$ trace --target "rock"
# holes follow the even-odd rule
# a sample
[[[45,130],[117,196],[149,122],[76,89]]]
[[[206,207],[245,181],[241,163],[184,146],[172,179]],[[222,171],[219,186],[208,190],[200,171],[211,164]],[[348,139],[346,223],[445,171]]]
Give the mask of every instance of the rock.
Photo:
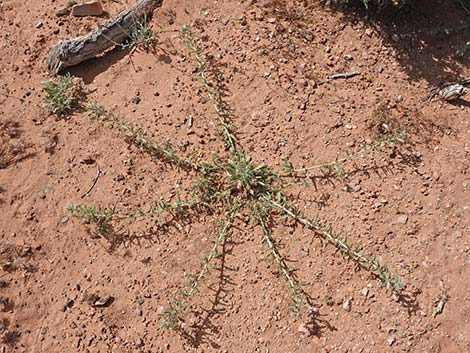
[[[74,304],[74,301],[72,300],[73,299],[67,298],[63,305],[61,309],[61,311],[65,312],[68,308],[72,308]]]
[[[408,220],[408,216],[406,215],[400,215],[397,220],[397,223],[400,224],[406,224]]]
[[[291,122],[292,120],[292,115],[290,111],[288,111],[287,113],[286,111],[284,118],[285,116],[285,119],[287,122]]]
[[[70,12],[69,8],[63,8],[61,9],[60,9],[55,13],[57,17],[67,16]]]
[[[108,306],[113,302],[114,298],[108,295],[106,296],[97,298],[93,301],[92,306],[99,307],[104,307]]]
[[[395,341],[395,338],[393,337],[389,338],[387,341],[389,346],[392,346]]]
[[[342,305],[343,309],[347,312],[350,312],[351,310],[352,303],[352,299],[348,299],[344,301]]]
[[[362,289],[361,292],[362,295],[367,297],[369,292],[369,289],[366,287]]]
[[[82,4],[78,4],[73,6],[71,12],[73,16],[81,17],[84,16],[99,16],[103,15],[104,11],[102,5],[100,1],[93,1],[95,2],[91,2]]]
[[[311,42],[312,41],[314,37],[313,32],[309,30],[305,30],[303,34],[304,39],[308,41],[309,42]]]

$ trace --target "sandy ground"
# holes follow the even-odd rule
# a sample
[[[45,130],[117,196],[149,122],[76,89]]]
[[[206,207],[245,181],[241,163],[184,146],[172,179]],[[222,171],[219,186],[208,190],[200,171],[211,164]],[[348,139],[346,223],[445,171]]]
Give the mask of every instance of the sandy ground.
[[[267,257],[260,228],[241,220],[226,245],[223,257],[205,280],[199,295],[192,298],[184,327],[179,330],[161,328],[161,310],[169,307],[212,245],[217,229],[215,218],[204,213],[162,230],[144,220],[128,226],[109,242],[65,211],[66,205],[79,204],[125,209],[148,206],[152,200],[174,200],[176,192],[188,192],[193,176],[149,158],[107,123],[91,119],[86,111],[79,110],[60,118],[44,109],[42,83],[49,78],[44,61],[51,45],[61,39],[84,34],[107,19],[56,16],[64,1],[29,1],[7,0],[0,2],[0,237],[0,330],[4,352],[470,352],[470,296],[468,291],[470,255],[470,113],[468,96],[453,103],[427,99],[430,88],[470,75],[468,58],[458,59],[454,52],[467,40],[463,30],[444,35],[439,29],[461,26],[468,18],[456,2],[418,2],[417,14],[390,19],[352,8],[332,10],[315,2],[166,0],[149,23],[160,36],[156,52],[116,50],[73,68],[70,73],[83,79],[87,102],[98,102],[150,132],[157,139],[169,138],[184,154],[196,149],[209,156],[225,152],[216,136],[212,110],[194,76],[194,65],[179,31],[184,24],[191,24],[221,85],[241,143],[254,159],[279,170],[285,156],[298,166],[332,160],[341,149],[358,150],[360,140],[372,141],[384,132],[383,124],[407,132],[406,158],[387,153],[359,160],[359,170],[342,180],[320,179],[311,188],[295,187],[289,192],[300,208],[345,232],[353,244],[362,244],[396,269],[406,285],[403,298],[394,297],[379,282],[304,229],[289,222],[276,224],[274,233],[312,300],[316,329],[310,330],[308,314],[295,322],[289,312],[289,290]],[[130,0],[103,3],[111,17],[132,4]],[[89,295],[112,296],[113,300],[106,308],[89,305]],[[360,75],[349,79],[331,80],[333,73],[359,71]],[[101,172],[94,188],[86,196],[98,168]]]

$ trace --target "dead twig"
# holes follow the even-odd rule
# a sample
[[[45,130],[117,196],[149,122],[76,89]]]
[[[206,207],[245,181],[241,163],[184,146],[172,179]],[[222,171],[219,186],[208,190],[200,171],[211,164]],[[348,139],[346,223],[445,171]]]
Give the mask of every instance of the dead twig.
[[[361,74],[359,73],[361,72],[354,71],[353,72],[339,73],[332,75],[331,79],[346,79],[354,77]]]
[[[101,173],[101,171],[98,164],[97,165],[97,169],[95,177],[92,180],[92,184],[88,190],[82,195],[81,194],[81,198],[83,198],[87,196],[93,189],[94,188]]]

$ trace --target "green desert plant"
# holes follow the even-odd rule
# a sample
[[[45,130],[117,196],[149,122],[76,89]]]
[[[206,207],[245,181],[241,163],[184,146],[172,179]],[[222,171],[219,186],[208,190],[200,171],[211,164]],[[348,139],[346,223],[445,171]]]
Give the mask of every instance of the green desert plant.
[[[81,86],[75,82],[74,79],[69,73],[56,79],[50,79],[43,83],[43,89],[46,94],[44,101],[45,105],[52,113],[59,114],[63,114],[73,109],[76,104],[81,92]]]
[[[199,47],[195,36],[190,25],[184,25],[182,29],[185,44],[189,52],[193,56],[197,73],[197,77],[201,83],[203,90],[207,93],[207,98],[213,105],[217,120],[221,128],[221,130],[217,132],[217,135],[222,138],[226,148],[233,152],[236,150],[236,137],[233,131],[233,128],[229,120],[229,114],[225,102],[223,101],[221,91],[212,85],[210,84],[208,76],[208,63],[206,58]]]
[[[218,256],[218,249],[221,244],[226,241],[231,234],[231,230],[235,217],[235,212],[227,213],[226,220],[219,220],[218,222],[219,230],[217,236],[214,241],[214,243],[208,254],[202,259],[199,272],[191,276],[187,285],[187,289],[180,292],[182,298],[177,301],[168,309],[163,312],[162,315],[164,319],[161,323],[161,326],[165,328],[176,327],[184,322],[182,311],[186,309],[188,300],[199,292],[199,288],[201,287],[201,282],[211,269],[213,260]]]
[[[68,205],[66,209],[68,211],[75,217],[81,219],[84,223],[89,224],[94,224],[97,228],[100,234],[101,235],[106,238],[109,236],[111,229],[111,222],[115,213],[114,208],[110,209],[102,208],[97,208],[93,206],[86,206],[80,205],[76,206],[72,205]]]
[[[134,26],[131,32],[128,33],[128,37],[127,46],[132,51],[139,49],[143,50],[148,51],[154,50],[157,44],[159,39],[157,33],[151,29],[148,25],[148,21],[146,15],[140,20],[134,20]]]
[[[76,1],[72,0],[67,0],[66,5],[67,8],[70,8],[74,6],[75,4],[76,6]]]
[[[289,161],[285,161],[283,175],[265,164],[255,162],[243,149],[228,118],[228,110],[216,85],[211,82],[206,57],[198,46],[197,39],[190,26],[184,26],[182,32],[185,43],[195,62],[198,80],[203,84],[203,90],[214,107],[216,120],[221,128],[219,136],[226,148],[225,156],[214,156],[212,161],[205,160],[199,155],[179,156],[167,141],[163,144],[155,142],[150,135],[118,115],[109,112],[103,107],[93,103],[87,107],[95,117],[111,124],[122,132],[130,142],[157,160],[173,166],[186,168],[197,179],[190,197],[184,199],[178,192],[176,202],[170,203],[159,201],[153,202],[149,211],[137,210],[118,217],[112,209],[97,209],[93,207],[71,206],[68,210],[85,222],[95,224],[103,236],[109,234],[111,222],[134,221],[139,217],[160,219],[164,213],[176,219],[187,217],[190,212],[204,210],[210,215],[218,215],[218,229],[211,247],[201,262],[201,267],[191,278],[186,288],[182,290],[180,298],[174,301],[167,310],[162,310],[162,327],[180,328],[185,324],[184,313],[191,305],[189,300],[201,291],[204,280],[212,269],[224,242],[229,239],[235,229],[234,225],[237,217],[246,222],[251,220],[261,232],[261,239],[278,268],[278,274],[285,279],[290,292],[290,307],[292,315],[296,318],[300,317],[311,300],[287,258],[281,250],[280,242],[275,237],[275,225],[289,220],[306,229],[314,236],[333,246],[339,253],[382,281],[385,287],[396,293],[402,292],[403,284],[388,266],[379,262],[376,255],[366,253],[361,246],[352,246],[346,237],[317,218],[308,216],[292,203],[286,191],[298,178],[305,178],[314,170],[334,170],[335,176],[339,177],[348,173],[343,167],[346,162],[366,156],[372,158],[386,146],[404,141],[404,134],[399,132],[382,140],[362,145],[358,151],[341,151],[334,161],[303,168],[295,168]]]

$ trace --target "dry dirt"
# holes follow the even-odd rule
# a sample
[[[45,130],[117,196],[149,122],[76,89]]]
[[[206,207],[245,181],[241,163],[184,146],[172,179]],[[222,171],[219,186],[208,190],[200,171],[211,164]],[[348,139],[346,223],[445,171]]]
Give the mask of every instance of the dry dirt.
[[[313,187],[292,190],[302,208],[343,230],[353,244],[363,244],[398,271],[406,284],[405,296],[397,301],[379,282],[306,231],[289,223],[275,226],[275,234],[313,301],[317,329],[308,331],[308,314],[295,322],[288,311],[289,291],[263,247],[261,230],[249,223],[237,225],[222,261],[205,281],[200,294],[191,300],[192,309],[183,331],[161,329],[160,307],[167,308],[211,246],[216,230],[214,218],[203,214],[187,223],[158,232],[145,222],[137,223],[111,243],[68,214],[65,209],[68,204],[127,207],[144,207],[153,199],[174,200],[174,190],[186,191],[192,177],[152,159],[125,141],[121,134],[80,110],[60,119],[43,108],[42,84],[48,77],[44,62],[50,47],[60,39],[84,34],[106,18],[79,18],[55,16],[66,1],[0,1],[0,212],[1,245],[0,322],[2,352],[454,352],[470,352],[470,227],[470,103],[467,97],[453,103],[427,99],[431,87],[470,75],[469,60],[455,58],[456,48],[466,42],[465,33],[438,34],[438,28],[462,25],[466,15],[455,1],[420,1],[415,15],[392,18],[363,13],[361,9],[333,10],[312,1],[166,0],[150,22],[153,29],[161,34],[156,53],[134,52],[130,62],[128,52],[119,49],[73,68],[70,73],[83,79],[88,102],[99,102],[150,132],[157,138],[169,138],[174,144],[211,155],[225,152],[215,136],[212,110],[194,77],[193,64],[179,32],[183,24],[191,23],[221,81],[241,143],[257,162],[264,162],[277,169],[286,156],[299,166],[332,159],[340,149],[355,149],[359,140],[371,140],[384,133],[384,123],[407,131],[409,160],[386,154],[375,163],[361,162],[364,168],[343,181],[321,180]],[[110,295],[115,299],[106,307],[92,307],[85,298],[90,295]],[[110,17],[131,5],[131,0],[103,2]],[[345,80],[331,80],[332,73],[359,70],[361,75]],[[94,189],[84,198],[99,165],[101,173]],[[446,299],[441,313],[433,315],[436,305]],[[350,310],[342,305],[349,300]]]

